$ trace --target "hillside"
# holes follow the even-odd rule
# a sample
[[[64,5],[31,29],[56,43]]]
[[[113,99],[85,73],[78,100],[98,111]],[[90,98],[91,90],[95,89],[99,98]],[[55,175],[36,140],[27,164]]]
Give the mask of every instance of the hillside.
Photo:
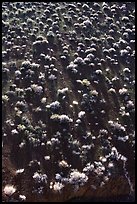
[[[2,2],[2,9],[2,197],[3,202],[75,202],[75,199],[89,201],[134,201],[135,193],[135,2],[129,2],[49,2]]]

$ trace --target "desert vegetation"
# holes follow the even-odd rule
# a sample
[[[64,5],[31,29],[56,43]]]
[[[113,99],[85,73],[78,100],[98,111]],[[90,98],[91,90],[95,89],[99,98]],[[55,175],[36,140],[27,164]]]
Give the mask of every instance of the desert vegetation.
[[[123,200],[134,201],[135,191],[135,2],[2,2],[2,9],[2,196],[3,202],[64,202],[74,198],[95,199],[112,200],[119,197]]]

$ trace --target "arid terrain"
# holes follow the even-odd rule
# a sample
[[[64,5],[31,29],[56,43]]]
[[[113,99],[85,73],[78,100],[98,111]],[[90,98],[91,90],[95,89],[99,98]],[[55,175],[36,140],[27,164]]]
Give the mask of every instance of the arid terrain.
[[[93,202],[117,202],[121,201],[134,202],[135,198],[135,2],[10,2],[2,2],[2,9],[2,202]]]

